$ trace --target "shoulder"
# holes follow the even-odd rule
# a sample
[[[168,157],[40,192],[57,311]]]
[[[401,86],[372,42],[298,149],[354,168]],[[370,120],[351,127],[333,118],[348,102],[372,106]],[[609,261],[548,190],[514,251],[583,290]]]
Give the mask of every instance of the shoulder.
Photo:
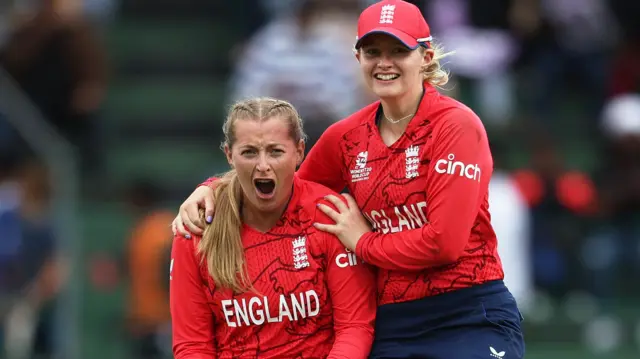
[[[173,237],[172,251],[175,255],[186,256],[197,258],[199,258],[198,249],[198,245],[202,237],[191,234],[189,240],[182,235],[178,234]]]
[[[318,143],[324,149],[323,152],[333,151],[337,157],[342,158],[345,162],[349,158],[355,158],[361,150],[357,144],[365,142],[372,134],[372,129],[369,125],[371,118],[375,115],[380,103],[374,102],[344,119],[332,124],[322,135]]]
[[[339,196],[338,193],[321,184],[309,181],[303,179],[297,178],[301,192],[301,197],[300,202],[304,207],[309,208],[315,208],[326,196],[330,195],[334,195]]]
[[[333,195],[337,197],[341,200],[346,203],[343,197],[338,193],[332,190],[327,187],[317,183],[300,179],[299,180],[301,191],[301,196],[300,205],[310,216],[314,222],[327,223],[335,223],[318,208],[318,204],[323,204],[333,208],[335,207],[325,198],[326,196]]]
[[[376,101],[355,112],[337,123],[341,123],[341,122],[353,125],[358,125],[365,121],[372,115],[377,111],[380,105],[380,101]]]
[[[380,103],[378,100],[341,120],[331,125],[325,132],[326,134],[331,135],[341,135],[346,133],[356,128],[365,123],[370,116],[374,115],[378,108]]]
[[[478,115],[474,111],[464,104],[448,96],[440,95],[439,100],[436,105],[436,108],[438,112],[442,125],[448,127],[452,126],[471,127],[484,127]]]
[[[487,137],[485,128],[481,120],[477,114],[467,106],[460,102],[447,96],[441,96],[435,105],[434,114],[436,119],[434,129],[439,135],[443,136],[471,132],[475,132],[480,137]]]

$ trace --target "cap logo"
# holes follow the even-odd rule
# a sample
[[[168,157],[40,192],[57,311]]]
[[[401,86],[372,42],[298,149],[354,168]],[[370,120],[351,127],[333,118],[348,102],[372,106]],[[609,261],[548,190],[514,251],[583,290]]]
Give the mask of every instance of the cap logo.
[[[393,24],[394,13],[395,9],[395,5],[383,5],[381,11],[379,24]]]

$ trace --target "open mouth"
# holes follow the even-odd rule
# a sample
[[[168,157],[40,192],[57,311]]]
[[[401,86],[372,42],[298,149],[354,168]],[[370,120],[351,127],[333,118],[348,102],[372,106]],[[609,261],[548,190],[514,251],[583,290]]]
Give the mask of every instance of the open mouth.
[[[398,74],[376,74],[375,73],[374,78],[380,81],[392,81],[400,77],[400,75]]]
[[[266,197],[264,198],[270,197],[274,194],[275,188],[275,181],[271,179],[255,179],[254,184],[258,193],[261,197]]]

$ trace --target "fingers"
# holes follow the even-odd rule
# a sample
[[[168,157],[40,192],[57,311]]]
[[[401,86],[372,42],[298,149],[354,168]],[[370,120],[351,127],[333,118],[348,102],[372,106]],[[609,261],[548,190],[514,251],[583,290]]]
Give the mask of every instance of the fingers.
[[[202,235],[204,231],[201,229],[200,225],[192,222],[188,220],[186,220],[184,224],[184,228],[189,232],[194,234],[195,235]]]
[[[214,213],[214,207],[215,205],[213,196],[205,196],[204,199],[205,217],[206,223],[210,224],[212,221]],[[213,191],[210,192],[213,194]]]
[[[172,231],[172,233],[175,237],[177,233],[177,225],[176,223],[179,217],[180,216],[176,216],[172,222],[170,226]]]
[[[350,209],[358,208],[357,204],[354,198],[349,194],[343,194],[342,196],[344,197],[346,201],[349,208]]]
[[[318,229],[322,231],[330,233],[336,235],[337,233],[337,229],[336,225],[332,225],[319,223],[314,223],[314,226]]]
[[[329,195],[325,197],[325,199],[333,204],[338,210],[341,213],[348,212],[349,208],[344,202],[337,197],[333,195]]]
[[[185,215],[189,218],[183,218],[185,225],[189,226],[190,223],[198,227],[197,230],[203,229],[205,226],[204,220],[201,217],[200,213],[200,209],[204,207],[204,203],[202,201],[194,202],[190,201],[185,203],[184,208]]]
[[[198,208],[197,204],[189,201],[187,201],[180,207],[179,214],[179,219],[176,224],[179,232],[184,235],[187,236],[190,232],[196,235],[200,235],[202,232],[199,225],[194,222],[198,222]],[[184,233],[180,230],[184,228]]]
[[[179,214],[174,220],[172,224],[172,230],[175,236],[176,233],[183,235],[186,238],[190,238],[190,233],[197,235],[201,235],[206,224],[201,218],[199,210],[204,207],[205,211],[205,219],[208,224],[212,222],[214,211],[214,193],[212,189],[206,186],[200,186],[180,207]]]
[[[182,235],[183,236],[188,239],[190,239],[190,234],[185,228],[181,219],[180,215],[178,215],[174,220],[173,224],[172,225],[172,229],[174,230],[174,234]]]
[[[317,205],[320,210],[336,223],[339,221],[340,217],[340,213],[337,212],[330,207],[324,204],[319,204]]]

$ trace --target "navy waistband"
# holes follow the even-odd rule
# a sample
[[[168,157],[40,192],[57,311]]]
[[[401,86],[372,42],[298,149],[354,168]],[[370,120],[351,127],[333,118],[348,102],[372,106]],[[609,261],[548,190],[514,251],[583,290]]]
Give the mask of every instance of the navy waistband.
[[[481,301],[483,297],[490,296],[501,293],[509,293],[507,288],[502,280],[496,280],[481,284],[449,292],[412,301],[386,304],[378,307],[378,316],[396,316],[394,315],[404,316],[408,313],[414,313],[426,309],[430,311],[438,311],[438,309],[443,309],[468,305],[472,303]]]
[[[434,296],[427,297],[413,301],[389,304],[378,306],[375,331],[375,341],[379,347],[380,343],[413,340],[424,340],[433,336],[436,331],[466,328],[474,328],[487,324],[486,313],[486,308],[502,308],[502,312],[510,312],[514,321],[518,321],[520,316],[514,299],[502,280],[498,280]]]

